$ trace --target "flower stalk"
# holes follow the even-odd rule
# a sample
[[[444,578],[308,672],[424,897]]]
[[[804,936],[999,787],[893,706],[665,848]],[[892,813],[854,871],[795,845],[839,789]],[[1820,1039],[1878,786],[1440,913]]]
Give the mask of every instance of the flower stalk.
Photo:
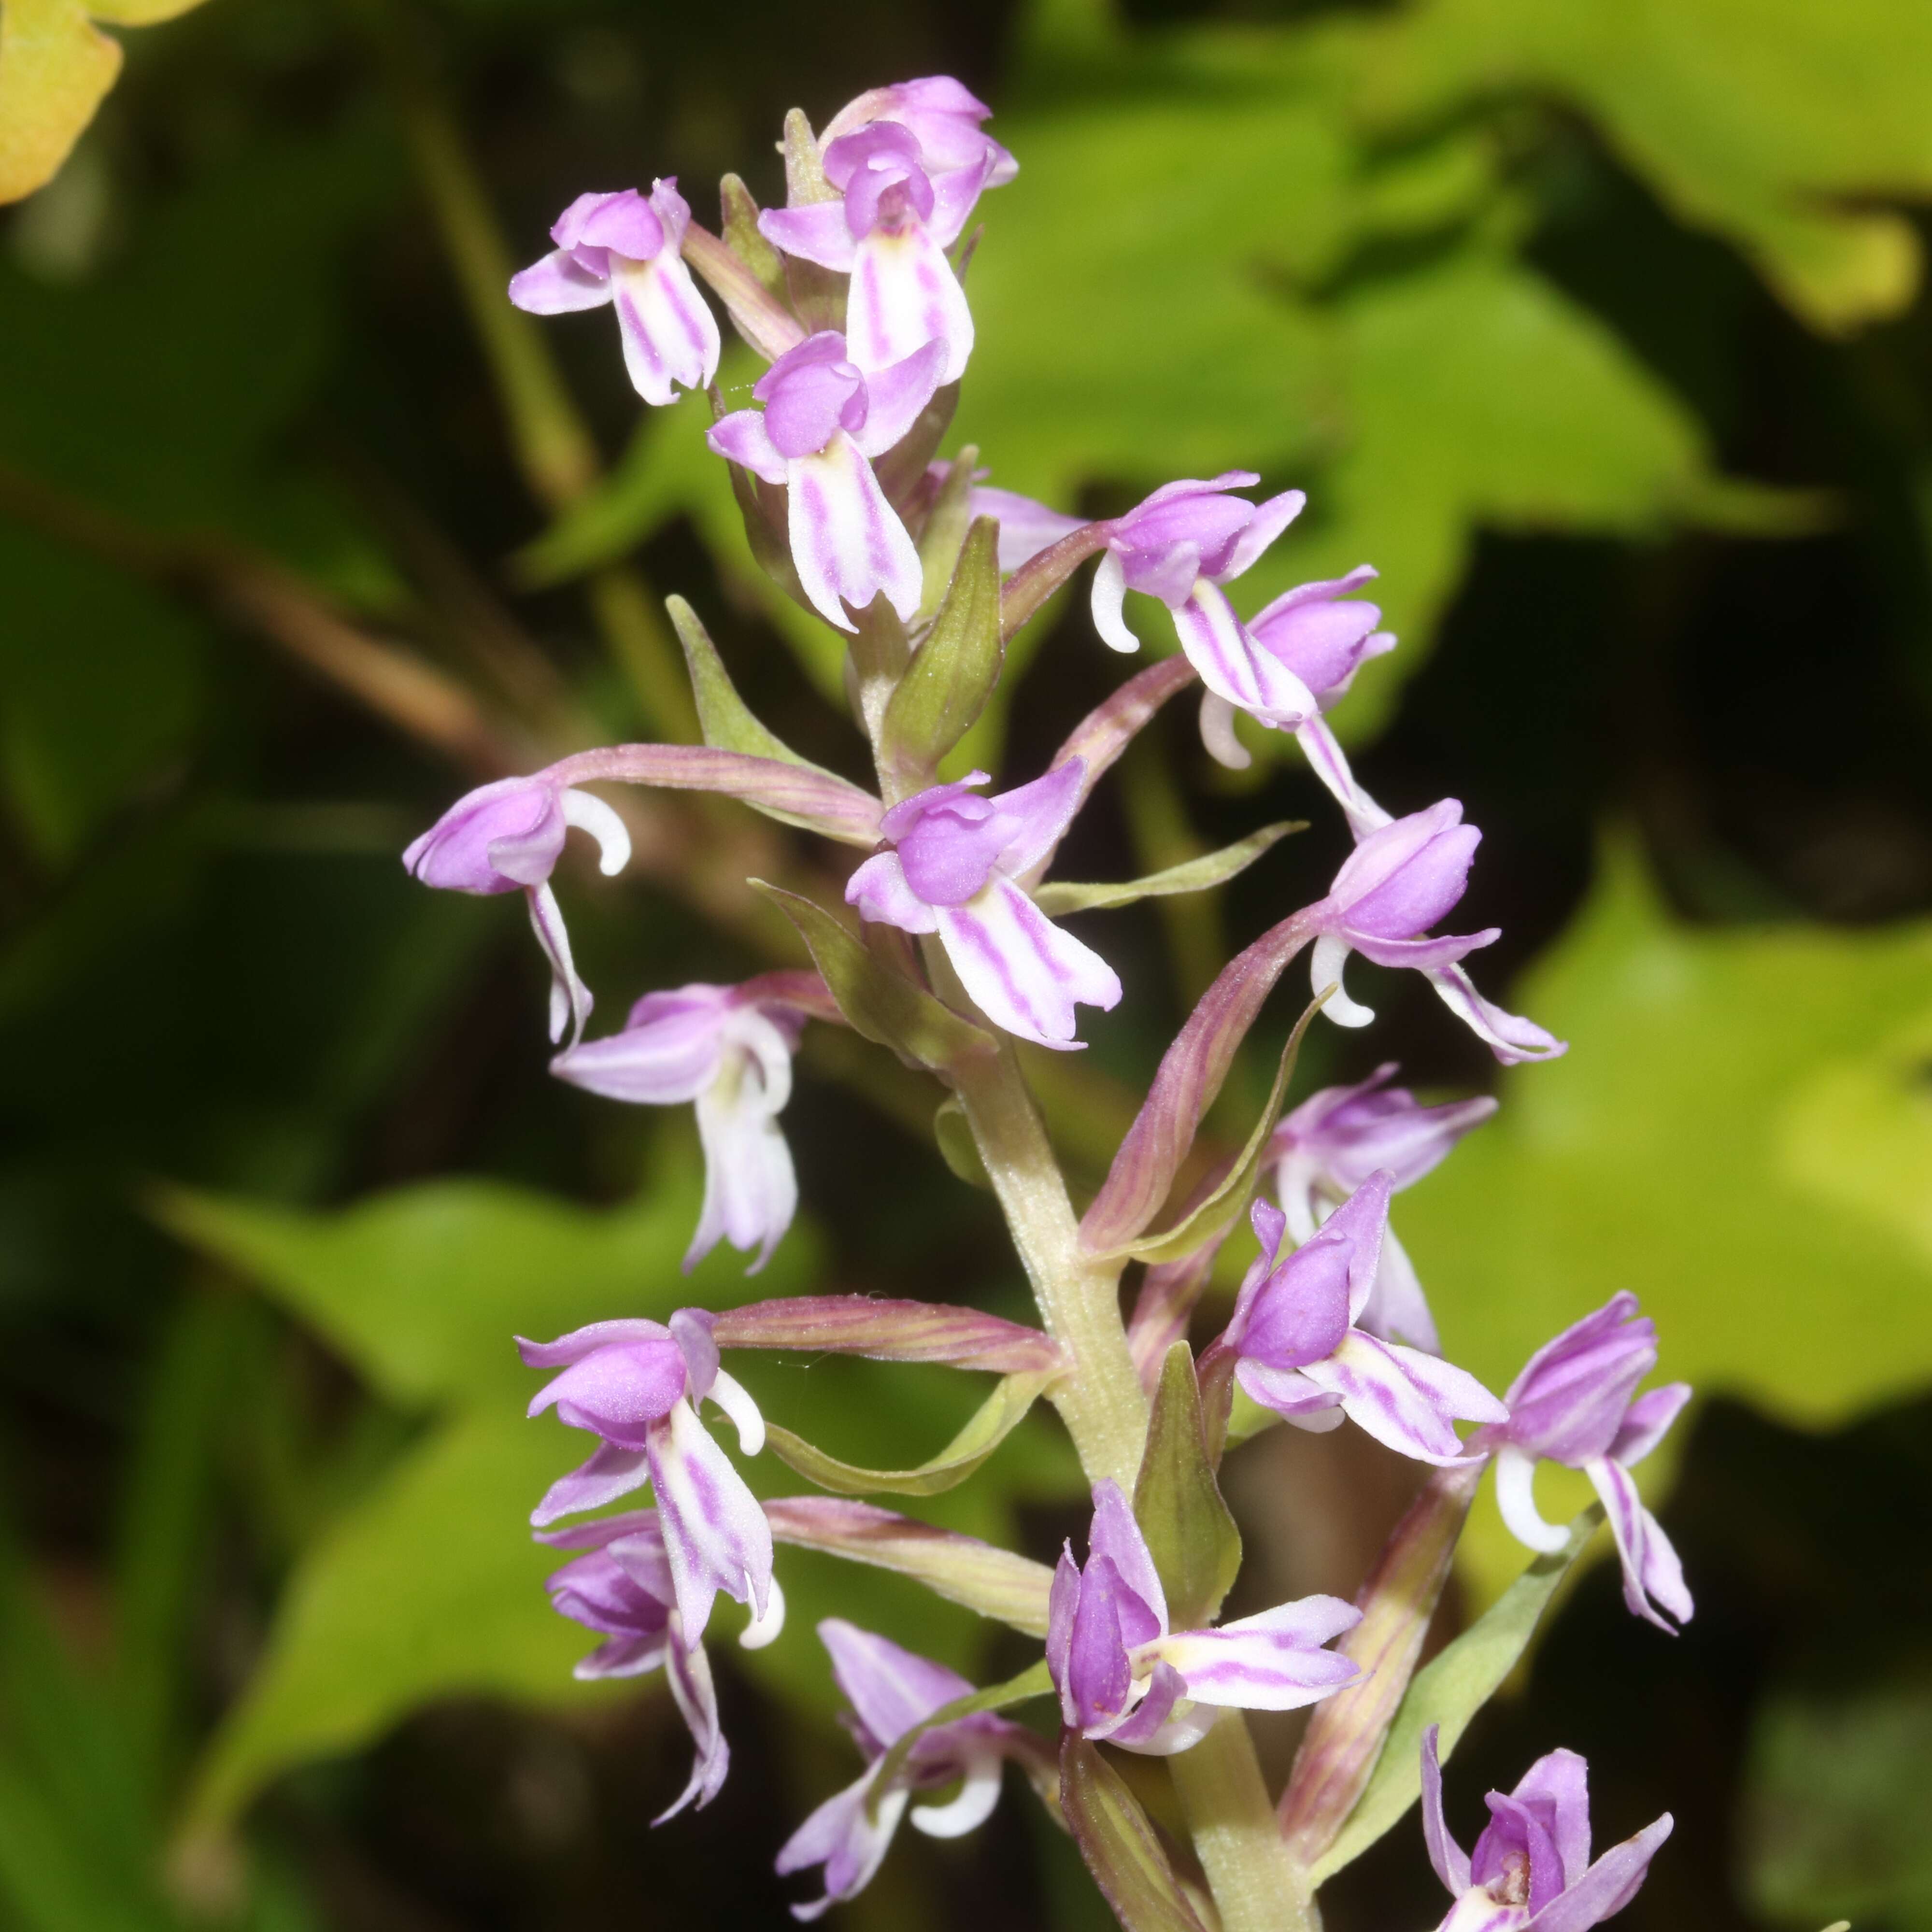
[[[720,1598],[744,1607],[746,1644],[769,1642],[783,1620],[779,1547],[800,1544],[883,1567],[1044,1640],[1044,1655],[983,1691],[912,1648],[830,1617],[819,1626],[866,1764],[856,1783],[826,1798],[777,1852],[782,1873],[818,1872],[823,1894],[794,1906],[802,1920],[871,1880],[902,1822],[934,1836],[974,1829],[1015,1765],[1076,1840],[1126,1932],[1218,1924],[1221,1932],[1319,1932],[1312,1873],[1418,1792],[1456,1927],[1564,1887],[1565,1932],[1607,1916],[1641,1883],[1660,1828],[1584,1869],[1581,1760],[1544,1760],[1516,1792],[1520,1812],[1555,1778],[1576,1827],[1558,1872],[1535,1832],[1499,1826],[1466,1858],[1443,1837],[1438,1739],[1468,1714],[1454,1710],[1384,1778],[1386,1740],[1421,1736],[1406,1693],[1468,1503],[1493,1451],[1506,1516],[1533,1549],[1561,1534],[1536,1516],[1533,1477],[1540,1457],[1586,1468],[1604,1496],[1629,1580],[1630,1605],[1661,1628],[1691,1614],[1663,1532],[1637,1500],[1630,1471],[1687,1396],[1675,1384],[1636,1396],[1654,1341],[1626,1297],[1532,1360],[1504,1402],[1447,1358],[1415,1270],[1387,1225],[1390,1201],[1491,1109],[1480,1100],[1432,1108],[1372,1078],[1287,1103],[1302,1034],[1319,1018],[1363,1028],[1375,1016],[1344,990],[1351,952],[1420,974],[1499,1062],[1553,1058],[1564,1044],[1476,992],[1462,962],[1495,932],[1433,930],[1460,900],[1480,836],[1448,799],[1402,818],[1361,789],[1322,717],[1364,659],[1395,647],[1354,593],[1372,570],[1300,586],[1251,620],[1223,587],[1239,580],[1294,520],[1298,490],[1250,499],[1252,472],[1156,488],[1125,514],[1085,523],[988,484],[970,447],[940,453],[976,338],[955,245],[1018,164],[982,130],[989,110],[945,76],[870,90],[816,133],[795,110],[784,124],[788,206],[761,212],[726,177],[721,235],[698,223],[676,181],[578,196],[553,224],[551,250],[510,280],[517,306],[543,314],[614,309],[624,366],[640,399],[710,388],[719,362],[718,324],[700,282],[769,368],[728,413],[714,392],[710,448],[729,466],[752,553],[776,583],[842,639],[874,790],[808,763],[745,705],[696,612],[671,600],[702,743],[637,743],[578,752],[455,803],[406,854],[422,883],[476,894],[522,892],[550,970],[554,1071],[617,1103],[694,1108],[707,1181],[688,1267],[721,1240],[756,1270],[787,1237],[798,1188],[782,1122],[795,1057],[829,1029],[850,1046],[884,1048],[932,1087],[946,1165],[964,1182],[991,1186],[1034,1294],[1041,1326],[909,1300],[834,1294],[684,1310],[521,1344],[526,1364],[555,1372],[531,1405],[598,1439],[537,1504],[543,1541],[578,1553],[550,1579],[555,1607],[602,1639],[580,1674],[662,1672],[693,1736],[692,1777],[674,1809],[704,1804],[729,1770],[706,1642]],[[1205,748],[1225,763],[1236,712],[1297,737],[1356,843],[1325,892],[1286,912],[1207,981],[1083,1215],[1074,1202],[1018,1051],[1077,1052],[1084,1010],[1112,1010],[1131,990],[1085,938],[1057,922],[1213,889],[1297,827],[1265,828],[1122,884],[1072,884],[1047,878],[1069,826],[1169,698],[1198,681]],[[590,787],[610,784],[715,794],[862,855],[842,905],[751,879],[791,924],[811,968],[646,993],[616,1030],[586,1036],[594,998],[577,969],[554,876],[573,832],[594,843],[610,875],[631,856],[620,813]],[[1242,1538],[1219,1487],[1229,1441],[1258,1414],[1316,1432],[1350,1424],[1437,1472],[1354,1600],[1314,1594],[1219,1622]],[[1004,646],[1090,560],[1092,620],[1101,640],[1136,650],[1128,595],[1154,597],[1172,612],[1184,655],[1124,680],[1065,740],[1045,772],[995,787],[989,775],[943,776],[1009,670]],[[842,1352],[877,1362],[938,1364],[999,1378],[970,1420],[936,1454],[863,1469],[770,1420],[724,1366],[723,1352]],[[1058,1411],[1091,1490],[1086,1535],[1048,1571],[1006,1552],[858,1499],[929,1496],[970,1479],[1042,1396]],[[1288,964],[1309,953],[1314,996],[1283,1051],[1265,1108],[1240,1150],[1193,1148],[1238,1054]],[[1212,1910],[1102,1750],[1167,1758]],[[1313,1707],[1316,1715],[1279,1812],[1242,1712]],[[1221,1330],[1198,1358],[1190,1341],[1218,1253],[1248,1223],[1260,1248]],[[766,1449],[827,1493],[761,1505],[712,1432],[707,1404],[733,1424],[740,1457]],[[1058,1747],[1005,1712],[1051,1696]],[[1130,1334],[1120,1280],[1130,1260],[1149,1262]],[[649,1486],[653,1504],[554,1528]]]

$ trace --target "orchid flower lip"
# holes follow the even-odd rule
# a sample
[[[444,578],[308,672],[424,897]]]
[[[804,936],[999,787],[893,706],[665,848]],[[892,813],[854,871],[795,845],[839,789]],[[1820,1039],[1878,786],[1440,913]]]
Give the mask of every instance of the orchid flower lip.
[[[1054,849],[1084,799],[1084,761],[1076,756],[1064,760],[1039,779],[986,799],[974,794],[988,779],[983,772],[930,787],[892,806],[880,824],[890,847],[864,862],[850,878],[845,897],[865,920],[922,934],[936,934],[968,994],[994,1025],[1034,1043],[1063,1050],[1075,1048],[1077,1005],[1109,1010],[1123,997],[1120,982],[1105,960],[1045,916],[1018,880]]]
[[[1676,1553],[1656,1517],[1642,1502],[1629,1470],[1654,1450],[1691,1396],[1688,1384],[1666,1384],[1639,1396],[1636,1387],[1657,1364],[1654,1325],[1640,1315],[1637,1297],[1624,1291],[1574,1324],[1537,1352],[1510,1387],[1508,1419],[1479,1430],[1471,1446],[1496,1453],[1498,1504],[1508,1528],[1528,1547],[1543,1550],[1558,1532],[1542,1520],[1533,1501],[1534,1468],[1539,1459],[1559,1462],[1586,1474],[1605,1508],[1623,1570],[1626,1604],[1634,1614],[1669,1632],[1690,1618],[1694,1606]]]
[[[1358,1679],[1357,1666],[1324,1647],[1360,1620],[1355,1606],[1330,1597],[1310,1597],[1214,1629],[1174,1630],[1151,1555],[1122,1491],[1104,1479],[1093,1487],[1094,1511],[1084,1565],[1064,1550],[1052,1585],[1046,1652],[1066,1724],[1089,1737],[1140,1753],[1166,1756],[1199,1742],[1222,1707],[1285,1709],[1306,1706]]]

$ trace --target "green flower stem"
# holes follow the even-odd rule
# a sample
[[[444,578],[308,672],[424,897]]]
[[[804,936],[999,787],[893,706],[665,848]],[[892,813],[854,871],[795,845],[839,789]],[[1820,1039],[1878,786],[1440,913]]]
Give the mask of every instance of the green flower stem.
[[[1007,1045],[994,1054],[975,1055],[956,1076],[956,1089],[1047,1327],[1072,1358],[1072,1370],[1052,1393],[1090,1482],[1110,1478],[1132,1494],[1144,1441],[1148,1406],[1130,1354],[1118,1306],[1119,1262],[1095,1261],[1080,1248],[1076,1219],[1036,1106]]]
[[[1321,1932],[1321,1916],[1304,1876],[1292,1861],[1282,1840],[1245,1720],[1238,1712],[1228,1712],[1195,1748],[1168,1760],[1171,1774],[1185,1814],[1194,1847],[1208,1877],[1225,1932]]]

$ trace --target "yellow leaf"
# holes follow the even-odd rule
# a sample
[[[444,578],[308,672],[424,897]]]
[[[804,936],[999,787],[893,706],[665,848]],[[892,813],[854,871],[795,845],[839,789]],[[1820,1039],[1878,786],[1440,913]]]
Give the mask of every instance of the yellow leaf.
[[[122,55],[117,42],[94,30],[76,0],[7,0],[0,8],[0,203],[19,200],[44,184],[57,171],[118,74]]]
[[[118,75],[123,56],[118,42],[92,25],[90,17],[123,26],[145,26],[170,19],[201,3],[200,0],[99,0],[85,8],[76,0],[0,0],[0,205],[20,200],[46,184],[58,170]]]

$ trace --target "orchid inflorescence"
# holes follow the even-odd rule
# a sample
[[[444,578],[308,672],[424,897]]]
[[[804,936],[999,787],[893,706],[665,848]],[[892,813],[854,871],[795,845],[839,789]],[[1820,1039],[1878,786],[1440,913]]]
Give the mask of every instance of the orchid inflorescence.
[[[815,135],[798,112],[786,124],[788,206],[760,212],[729,176],[722,236],[700,225],[675,183],[578,198],[509,295],[535,313],[614,306],[632,386],[653,406],[706,388],[754,553],[789,596],[848,638],[848,689],[877,773],[876,796],[794,754],[747,711],[694,614],[674,598],[706,742],[586,751],[460,799],[404,856],[424,884],[478,894],[523,891],[551,973],[555,1073],[613,1100],[695,1106],[707,1178],[688,1268],[723,1240],[764,1264],[794,1219],[798,1189],[780,1122],[805,1026],[842,1024],[933,1074],[1000,1202],[1040,1308],[1039,1329],[958,1306],[830,1294],[601,1322],[522,1351],[551,1377],[532,1401],[598,1444],[533,1513],[540,1540],[574,1552],[549,1580],[554,1607],[599,1635],[580,1677],[664,1673],[698,1750],[678,1809],[716,1795],[730,1763],[704,1642],[720,1593],[746,1607],[746,1643],[770,1640],[784,1615],[774,1550],[789,1544],[894,1569],[1045,1642],[1042,1660],[994,1691],[838,1618],[820,1627],[866,1768],[804,1822],[777,1856],[780,1872],[821,1871],[809,1918],[867,1884],[902,1820],[941,1836],[980,1823],[1015,1762],[1069,1828],[1124,1924],[1314,1927],[1316,1885],[1417,1797],[1454,1926],[1581,1932],[1626,1904],[1670,1826],[1667,1816],[1592,1864],[1583,1761],[1559,1750],[1534,1766],[1466,1856],[1442,1822],[1439,1760],[1472,1709],[1407,1704],[1421,1643],[1480,1473],[1493,1460],[1504,1520],[1545,1565],[1574,1556],[1596,1519],[1552,1528],[1532,1493],[1541,1460],[1584,1471],[1603,1498],[1634,1612],[1668,1630],[1691,1614],[1681,1568],[1628,1475],[1688,1398],[1682,1384],[1636,1392],[1658,1359],[1654,1331],[1624,1294],[1539,1350],[1502,1398],[1447,1359],[1418,1273],[1389,1226],[1390,1203],[1496,1110],[1490,1099],[1425,1106],[1382,1069],[1280,1112],[1294,1046],[1245,1150],[1190,1163],[1201,1124],[1270,990],[1305,950],[1320,1014],[1352,1028],[1374,1018],[1343,987],[1348,955],[1416,971],[1504,1064],[1554,1058],[1564,1043],[1478,993],[1463,962],[1498,933],[1436,934],[1462,896],[1480,836],[1453,799],[1396,816],[1364,790],[1325,719],[1362,664],[1396,646],[1362,592],[1373,571],[1300,585],[1244,620],[1226,594],[1302,510],[1300,490],[1251,501],[1252,472],[1166,483],[1123,516],[1085,521],[988,484],[974,450],[939,457],[974,337],[962,281],[976,203],[1018,170],[959,82],[935,77],[868,92]],[[1226,967],[1177,1036],[1097,1194],[1077,1220],[1012,1042],[1075,1051],[1080,1006],[1112,1009],[1125,995],[1114,969],[1052,915],[1176,889],[1173,878],[1102,890],[1042,883],[1071,821],[1142,726],[1196,682],[1206,750],[1244,765],[1236,717],[1294,739],[1344,814],[1355,844],[1323,898],[1280,920]],[[704,1420],[707,1402],[730,1419],[746,1457],[766,1445],[766,1420],[722,1356],[746,1347],[849,1353],[994,1372],[1001,1380],[975,1426],[983,1450],[1044,1396],[1060,1413],[1092,1487],[1084,1558],[1069,1544],[1056,1568],[856,1499],[868,1474],[840,1464],[836,1493],[758,1500]],[[812,968],[649,994],[599,1038],[551,880],[573,826],[590,835],[607,875],[628,862],[624,820],[591,786],[613,782],[717,792],[862,853],[837,910],[766,886],[800,935]],[[1432,1473],[1354,1604],[1318,1595],[1219,1622],[1240,1551],[1216,1476],[1224,1448],[1278,1418],[1310,1431],[1353,1424]],[[1180,650],[1130,679],[1075,729],[1045,773],[998,790],[985,771],[940,776],[1000,680],[1006,640],[1090,559],[1092,621],[1106,644],[1136,650],[1128,592],[1166,606]],[[1317,1708],[1278,1810],[1268,1799],[1240,1711]],[[1162,1839],[1101,1745],[1168,1760],[1192,1849]],[[1222,1330],[1196,1355],[1185,1337],[1244,1210],[1260,1247]],[[716,389],[721,334],[701,281],[766,368],[736,410]],[[1218,884],[1265,847],[1261,838],[1199,865],[1186,886]],[[1052,1696],[1061,1719],[1058,1747],[1004,1709]],[[809,1476],[830,1460],[778,1430],[771,1446]],[[976,1468],[983,1453],[928,1468],[928,1492]],[[1146,1266],[1132,1317],[1120,1318],[1120,1277]],[[588,1516],[649,1486],[653,1506]]]

